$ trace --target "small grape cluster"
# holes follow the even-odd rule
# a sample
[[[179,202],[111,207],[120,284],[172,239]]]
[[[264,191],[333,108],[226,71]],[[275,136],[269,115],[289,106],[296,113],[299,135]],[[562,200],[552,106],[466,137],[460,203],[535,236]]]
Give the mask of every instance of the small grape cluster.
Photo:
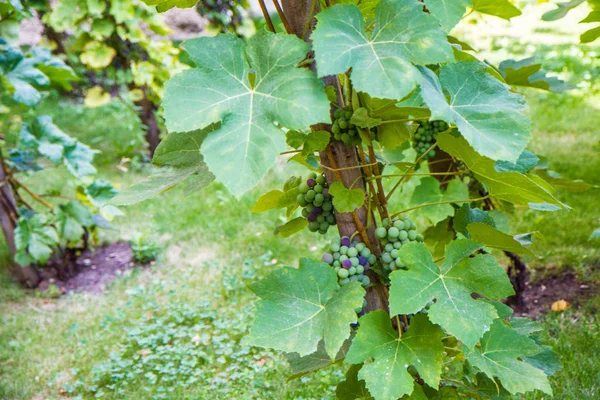
[[[309,222],[308,227],[311,232],[318,232],[322,234],[326,234],[329,227],[336,224],[334,209],[332,201],[332,197],[329,193],[328,185],[324,175],[318,175],[312,172],[307,180],[299,185],[299,193],[297,197],[297,201],[302,208],[303,206],[302,214]]]
[[[417,153],[418,157],[420,157],[435,143],[438,132],[439,133],[447,131],[449,127],[447,123],[443,121],[426,121],[421,123],[414,136],[414,141],[413,146]],[[432,149],[422,158],[426,160],[435,156],[436,152]]]
[[[332,132],[336,140],[341,140],[344,144],[360,145],[361,140],[355,125],[350,122],[353,114],[351,107],[347,107],[343,109],[337,109],[334,113],[334,121],[332,127]]]
[[[351,238],[345,237],[333,239],[328,252],[324,254],[322,260],[333,267],[338,277],[339,283],[343,285],[353,281],[360,282],[364,288],[369,285],[370,281],[369,277],[365,274],[377,261],[376,257],[364,243],[350,240]]]
[[[405,267],[402,263],[399,257],[399,251],[402,246],[410,242],[424,242],[424,236],[416,232],[416,225],[408,218],[393,220],[391,221],[387,218],[383,220],[383,226],[376,229],[375,233],[377,238],[380,239],[381,243],[385,248],[381,255],[381,260],[385,271],[393,271]]]

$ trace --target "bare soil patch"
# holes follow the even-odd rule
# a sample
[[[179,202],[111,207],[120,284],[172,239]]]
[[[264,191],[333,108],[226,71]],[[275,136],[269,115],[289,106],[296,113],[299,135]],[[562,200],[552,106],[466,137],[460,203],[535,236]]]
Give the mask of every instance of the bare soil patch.
[[[54,285],[53,290],[59,289],[63,293],[76,293],[85,292],[97,294],[103,293],[111,282],[126,271],[136,266],[129,244],[124,242],[116,242],[103,247],[99,247],[94,250],[85,250],[78,258],[74,260],[75,273],[67,279],[63,280],[58,279],[57,268],[52,264],[60,261],[53,261],[49,262],[48,267],[41,270],[42,280],[37,290],[46,291]]]
[[[551,311],[551,306],[555,301],[564,300],[568,302],[571,307],[576,307],[592,297],[593,295],[598,293],[598,286],[591,283],[579,281],[573,273],[564,273],[559,276],[545,279],[535,283],[526,283],[523,295],[524,305],[515,308],[515,315],[519,315],[528,316],[534,319],[547,312]]]

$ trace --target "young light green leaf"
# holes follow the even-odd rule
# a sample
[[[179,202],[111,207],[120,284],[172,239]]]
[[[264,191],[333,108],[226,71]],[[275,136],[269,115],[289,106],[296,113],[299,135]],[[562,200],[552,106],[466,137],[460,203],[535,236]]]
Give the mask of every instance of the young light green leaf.
[[[252,289],[259,298],[255,320],[248,335],[243,340],[243,344],[271,348],[287,352],[294,352],[302,356],[313,353],[317,350],[319,341],[324,340],[326,352],[333,360],[351,331],[350,324],[357,321],[355,309],[362,306],[365,292],[359,283],[352,282],[339,288],[335,271],[324,263],[302,258],[298,269],[287,267],[275,271],[263,280],[252,285]]]
[[[462,160],[479,181],[486,185],[492,197],[518,205],[526,206],[532,203],[547,203],[564,208],[569,208],[553,196],[545,187],[541,186],[538,182],[531,179],[529,175],[521,174],[517,172],[496,172],[494,161],[481,155],[474,151],[464,138],[460,137],[455,137],[450,134],[442,133],[437,136],[437,142],[440,148],[454,157]]]
[[[546,374],[541,370],[519,359],[541,353],[543,349],[532,340],[507,326],[501,320],[496,320],[492,325],[490,331],[485,334],[481,341],[481,348],[476,348],[466,352],[467,359],[476,367],[492,379],[498,378],[506,390],[512,394],[523,393],[534,390],[540,390],[551,395],[552,390]]]
[[[514,294],[513,288],[504,270],[499,266],[492,255],[479,255],[469,258],[483,246],[471,240],[464,239],[451,242],[446,248],[445,260],[442,266],[437,266],[423,243],[410,243],[401,247],[400,257],[407,270],[396,270],[390,276],[391,281],[390,296],[390,314],[410,314],[420,311],[435,299],[435,303],[430,306],[428,314],[430,320],[461,341],[471,349],[488,329],[494,319],[499,318],[495,307],[486,302],[473,299],[471,294],[476,293],[491,299],[500,299]]]
[[[568,178],[564,177],[558,173],[554,171],[543,168],[538,168],[533,172],[538,176],[546,182],[552,185],[552,187],[561,190],[565,190],[573,192],[583,192],[589,190],[595,186],[587,183],[581,180],[572,180]]]
[[[431,14],[439,20],[441,25],[446,32],[450,32],[462,18],[466,11],[467,7],[472,6],[472,0],[426,0],[425,3]]]
[[[548,76],[546,72],[541,69],[543,64],[535,62],[535,56],[518,61],[512,60],[506,60],[500,63],[498,67],[501,72],[506,83],[512,86],[532,87],[553,92],[561,92],[573,89],[576,87],[568,84],[556,77]]]
[[[530,138],[530,121],[523,113],[525,106],[524,97],[510,91],[509,87],[488,74],[484,65],[472,62],[461,62],[442,66],[439,77],[429,69],[420,67],[424,77],[421,87],[422,95],[432,114],[431,119],[443,120],[458,127],[459,131],[477,152],[492,159],[516,162]],[[446,98],[445,92],[449,93],[449,99]]]
[[[600,37],[600,27],[596,27],[586,31],[582,34],[580,36],[580,42],[583,43],[590,43],[594,41]]]
[[[204,37],[188,41],[183,45],[197,66],[175,76],[167,81],[164,102],[166,124],[170,131],[187,132],[205,128],[214,123],[221,122],[220,127],[209,133],[202,143],[201,151],[208,166],[215,175],[234,195],[239,196],[258,183],[273,164],[278,154],[285,149],[284,134],[274,123],[290,129],[307,129],[310,125],[330,120],[329,105],[323,89],[323,85],[310,70],[295,67],[306,55],[310,46],[293,35],[276,34],[260,31],[246,43],[232,35],[219,35],[213,38]],[[251,87],[249,79],[251,73],[255,75],[255,85]]]
[[[564,17],[574,8],[580,5],[587,0],[572,0],[556,4],[557,8],[547,12],[542,16],[542,20],[547,21],[555,21],[560,19]]]
[[[325,150],[331,139],[331,135],[329,132],[322,130],[318,131],[313,131],[308,134],[305,139],[304,144],[303,150],[303,154],[307,155]]]
[[[373,128],[381,124],[382,120],[379,118],[374,118],[369,116],[366,108],[361,107],[355,110],[351,118],[350,122],[360,127],[365,128]]]
[[[398,1],[394,0],[381,0],[376,8],[375,28],[371,37],[366,33],[363,17],[358,7],[351,5],[337,5],[329,8],[317,15],[318,24],[311,37],[313,42],[319,76],[333,75],[343,73],[352,68],[351,79],[355,89],[375,97],[400,100],[412,92],[420,82],[421,77],[413,63],[422,65],[453,61],[452,49],[434,16],[424,13],[422,4],[415,0]]]
[[[338,384],[336,390],[336,396],[338,400],[373,400],[373,398],[366,387],[365,380],[359,379],[358,374],[362,367],[361,365],[352,365],[346,373],[345,377],[346,379]]]
[[[513,252],[519,254],[526,254],[535,257],[535,254],[529,249],[521,244],[521,243],[511,236],[496,229],[488,224],[477,222],[468,225],[467,229],[472,239],[473,240],[486,246],[487,247]]]
[[[414,391],[415,381],[407,369],[410,365],[417,370],[421,378],[431,387],[438,387],[442,368],[444,347],[442,340],[444,333],[440,328],[432,324],[424,314],[418,314],[412,317],[409,330],[400,336],[393,328],[388,314],[380,310],[371,312],[360,318],[358,332],[346,357],[347,362],[355,364],[362,363],[374,357],[372,362],[365,364],[358,374],[358,378],[364,380],[369,391],[376,400],[384,400],[397,399],[405,395],[409,395]]]
[[[307,135],[295,130],[289,130],[286,134],[286,143],[291,147],[295,149],[299,149],[304,143]]]
[[[336,210],[343,213],[347,212],[351,212],[363,205],[365,200],[363,191],[360,189],[347,189],[342,182],[336,181],[330,186],[329,192],[333,197],[333,204]]]
[[[467,238],[470,238],[471,236],[467,229],[467,225],[477,222],[485,224],[495,228],[496,226],[494,219],[485,211],[477,208],[472,209],[469,203],[464,203],[455,213],[453,220],[453,226],[455,231],[462,234]]]
[[[280,208],[280,202],[284,194],[281,190],[274,190],[264,194],[258,199],[256,203],[250,211],[253,212],[263,212],[274,209]]]
[[[422,177],[420,184],[415,189],[412,196],[411,203],[414,206],[440,202],[452,201],[461,206],[464,201],[469,199],[469,191],[467,185],[459,179],[454,179],[447,184],[447,189],[443,191],[440,187],[440,182],[433,177]],[[436,224],[449,216],[454,215],[454,207],[450,204],[438,204],[420,208],[422,214],[429,219],[432,224]]]
[[[504,19],[509,20],[522,14],[523,13],[508,0],[473,0],[473,11],[498,17]]]

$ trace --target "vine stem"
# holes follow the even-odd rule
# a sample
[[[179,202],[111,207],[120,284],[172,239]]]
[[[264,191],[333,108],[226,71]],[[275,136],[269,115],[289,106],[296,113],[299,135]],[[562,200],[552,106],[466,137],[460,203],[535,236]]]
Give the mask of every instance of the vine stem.
[[[357,169],[375,165],[377,163],[366,164],[366,161],[364,164],[340,168],[334,168],[321,164],[319,165],[324,168],[331,171],[339,171]],[[359,146],[359,151],[363,151],[361,150]],[[361,162],[363,161],[361,158]]]
[[[435,205],[447,204],[458,203],[468,203],[476,201],[480,201],[489,198],[489,195],[483,197],[472,199],[461,200],[457,200],[443,201],[423,204],[403,210],[392,215],[391,217],[394,218],[401,214],[414,210]]]
[[[383,178],[400,177],[411,175],[409,176],[444,176],[461,175],[465,173],[463,172],[458,171],[460,172],[456,172],[434,173],[412,173],[396,174],[392,174],[373,176],[372,175],[371,179]]]
[[[364,171],[367,180],[367,184],[369,188],[369,192],[371,192],[376,204],[380,218],[385,219],[382,208],[379,200],[379,193],[375,190],[375,186],[373,184],[372,179],[367,179],[372,176],[371,170],[369,167],[377,164],[377,163],[366,164],[366,156],[362,147],[363,146],[358,146],[360,160],[364,167],[363,171]],[[370,207],[370,201],[369,203],[369,209]]]
[[[354,222],[360,234],[363,241],[372,252],[374,250],[371,245],[363,225],[355,210],[353,210],[352,215]],[[337,169],[337,164],[331,149],[330,145],[328,144],[326,149],[326,153],[329,160],[331,164],[335,170],[333,171],[338,181],[343,184],[342,176]]]
[[[269,29],[272,33],[275,33],[275,28],[269,14],[265,4],[264,0],[258,0],[262,12],[266,22]]]
[[[422,117],[420,118],[401,119],[393,120],[388,120],[381,122],[380,126],[381,125],[393,123],[411,122],[418,121],[422,121],[431,119],[428,117]]]
[[[26,191],[32,198],[40,203],[46,207],[50,209],[54,209],[54,206],[39,196],[29,188],[13,177],[10,177],[11,182],[13,182],[19,187]]]
[[[387,197],[386,197],[381,179],[376,179],[377,189],[377,194],[379,197],[379,201],[383,210],[383,219],[388,218],[389,214],[387,206]],[[375,153],[372,144],[368,145],[369,156],[370,160],[373,160],[374,164],[373,169],[373,173],[377,176],[381,174],[378,163],[375,161],[376,159]]]
[[[287,20],[283,11],[278,1],[279,0],[272,0],[273,3],[282,22],[287,33],[291,34],[293,31]]]

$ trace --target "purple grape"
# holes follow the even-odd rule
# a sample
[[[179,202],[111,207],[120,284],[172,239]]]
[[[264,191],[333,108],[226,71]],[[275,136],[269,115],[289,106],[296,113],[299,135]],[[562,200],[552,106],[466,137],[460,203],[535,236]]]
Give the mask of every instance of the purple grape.
[[[350,269],[352,266],[352,262],[348,259],[347,259],[342,262],[342,266],[347,269]]]
[[[358,314],[359,317],[361,317],[365,314],[365,310],[363,310],[365,309],[361,310]]]
[[[368,265],[368,261],[366,257],[360,256],[358,257],[359,261],[359,264],[363,266],[364,267],[366,267]]]
[[[350,238],[349,238],[345,236],[341,238],[341,242],[342,246],[344,246],[351,247],[352,243],[351,244]]]
[[[322,258],[322,260],[328,264],[332,265],[334,258],[333,260],[333,255],[330,253],[325,253]]]
[[[307,185],[311,188],[312,188],[316,185],[316,181],[312,178],[309,178],[307,181]]]
[[[315,222],[317,218],[317,215],[314,213],[312,212],[308,214],[307,218],[309,222]]]
[[[312,212],[316,215],[320,215],[321,214],[323,210],[322,207],[315,206],[317,207],[314,207]]]

